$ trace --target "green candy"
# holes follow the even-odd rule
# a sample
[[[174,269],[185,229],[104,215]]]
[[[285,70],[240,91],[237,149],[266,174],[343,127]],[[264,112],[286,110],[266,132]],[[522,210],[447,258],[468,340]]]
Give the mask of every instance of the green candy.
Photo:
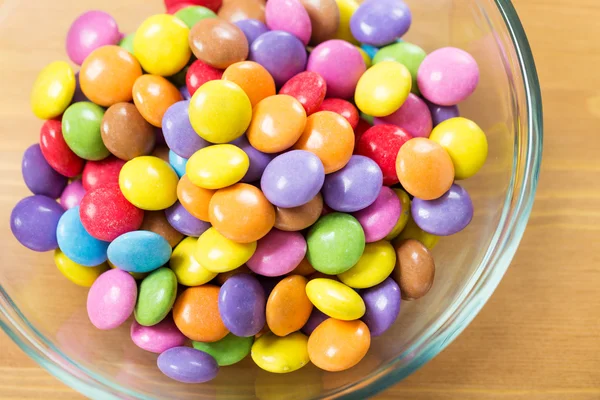
[[[131,54],[134,55],[133,47],[133,43],[135,36],[135,32],[131,34],[127,35],[120,41],[118,45],[126,50]]]
[[[189,6],[191,7],[186,7],[178,11],[175,16],[184,22],[190,29],[198,22],[204,19],[209,18],[216,18],[217,16],[213,11],[205,7],[199,6]]]
[[[374,125],[374,117],[361,112],[361,118],[367,122],[371,125]]]
[[[68,107],[63,116],[62,121],[62,126],[63,136],[69,148],[76,154],[83,159],[95,161],[104,159],[111,154],[104,144],[101,135],[100,129],[104,113],[104,109],[96,104],[89,102],[77,102]]]
[[[348,214],[338,213],[331,213],[319,219],[309,232],[307,238],[308,249],[307,256],[309,263],[318,271],[328,275],[337,275],[347,271],[351,268],[358,262],[364,251],[365,247],[365,235],[362,227],[356,218]]]
[[[173,75],[169,77],[168,78],[171,83],[177,87],[187,86],[186,85],[186,77],[189,66],[186,66],[180,71],[174,75]]]
[[[152,326],[157,324],[163,320],[168,314],[173,306],[177,293],[177,279],[175,274],[170,268],[160,268],[149,275],[142,281],[138,293],[138,298],[134,312],[136,321],[141,325],[146,326]]]
[[[214,357],[219,366],[227,366],[235,364],[241,361],[250,353],[254,338],[255,337],[239,337],[230,333],[219,341],[211,343],[193,342],[193,347],[198,350],[202,351]]]
[[[427,55],[427,54],[423,49],[416,45],[406,42],[399,42],[380,49],[373,59],[373,65],[385,61],[395,61],[405,65],[411,74],[412,78],[412,87],[411,92],[419,96],[420,93],[417,82],[417,76],[419,67]]]

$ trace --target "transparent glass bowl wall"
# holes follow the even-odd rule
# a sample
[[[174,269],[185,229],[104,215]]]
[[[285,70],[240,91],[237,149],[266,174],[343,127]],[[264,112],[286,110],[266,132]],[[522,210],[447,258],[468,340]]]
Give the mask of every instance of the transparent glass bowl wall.
[[[260,370],[248,359],[236,366],[223,368],[214,382],[201,385],[183,385],[163,377],[156,367],[156,356],[138,349],[129,339],[129,324],[110,332],[96,331],[88,321],[85,308],[87,290],[69,283],[54,266],[51,253],[38,254],[21,247],[10,233],[8,221],[11,209],[19,199],[29,195],[20,177],[20,162],[23,151],[38,139],[41,123],[29,111],[29,92],[35,76],[44,65],[55,60],[67,60],[63,39],[72,20],[87,9],[100,8],[115,16],[123,32],[132,32],[145,17],[162,11],[161,0],[82,0],[26,1],[6,0],[0,7],[0,128],[2,138],[0,152],[1,182],[0,209],[3,225],[0,258],[0,324],[19,346],[51,373],[67,384],[93,398],[221,399],[238,398],[283,399],[309,399],[327,397],[363,398],[401,380],[437,354],[468,325],[494,290],[509,264],[524,230],[533,200],[541,156],[541,103],[535,68],[525,36],[512,5],[505,0],[406,0],[413,10],[413,26],[405,39],[421,46],[428,51],[451,45],[468,50],[477,60],[481,70],[481,83],[474,95],[460,107],[462,115],[476,121],[487,133],[490,151],[486,165],[477,176],[461,183],[469,190],[475,204],[475,219],[463,233],[442,240],[434,251],[437,267],[435,284],[430,294],[417,302],[404,302],[399,320],[392,330],[382,337],[374,339],[371,351],[357,367],[343,373],[325,373],[309,365],[293,375],[273,375]]]

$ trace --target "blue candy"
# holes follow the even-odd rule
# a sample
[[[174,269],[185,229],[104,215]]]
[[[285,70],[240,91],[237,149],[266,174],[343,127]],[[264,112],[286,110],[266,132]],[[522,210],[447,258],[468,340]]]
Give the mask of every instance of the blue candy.
[[[186,172],[186,167],[188,160],[188,159],[182,157],[177,154],[171,150],[169,152],[169,162],[170,164],[176,172],[180,179]]]
[[[56,233],[58,245],[62,252],[70,259],[75,262],[84,266],[92,267],[101,264],[107,260],[107,249],[110,243],[93,238],[85,229],[80,218],[79,205],[66,211],[59,220]]]
[[[168,262],[170,258],[172,250],[168,242],[160,235],[156,233],[148,231],[132,231],[124,234],[116,238],[108,247],[108,259],[117,267],[128,272],[143,273],[149,272],[159,268]]]

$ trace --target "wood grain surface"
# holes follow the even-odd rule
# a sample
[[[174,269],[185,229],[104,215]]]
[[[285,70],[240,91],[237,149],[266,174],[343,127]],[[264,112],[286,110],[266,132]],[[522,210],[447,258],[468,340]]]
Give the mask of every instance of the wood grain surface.
[[[545,126],[544,162],[537,198],[527,231],[511,267],[496,292],[480,314],[464,333],[441,354],[409,378],[380,395],[377,399],[446,400],[592,400],[600,397],[600,254],[596,252],[600,238],[600,132],[600,40],[600,0],[514,0],[515,5],[523,22],[535,55],[544,98]],[[0,399],[26,399],[67,400],[83,398],[55,379],[18,349],[7,336],[0,334]]]

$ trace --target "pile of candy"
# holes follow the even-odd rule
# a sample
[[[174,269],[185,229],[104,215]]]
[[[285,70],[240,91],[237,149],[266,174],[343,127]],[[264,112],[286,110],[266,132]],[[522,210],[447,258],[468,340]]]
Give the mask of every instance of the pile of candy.
[[[32,109],[44,121],[38,143],[25,150],[22,166],[24,181],[34,195],[18,202],[11,215],[11,229],[21,244],[35,251],[53,251],[57,268],[72,282],[90,288],[87,301],[89,319],[98,329],[114,329],[135,315],[130,327],[133,343],[145,350],[159,354],[158,367],[169,377],[184,382],[204,382],[216,377],[219,367],[237,363],[249,354],[260,368],[275,373],[290,373],[311,362],[325,371],[343,371],[356,365],[368,352],[372,338],[383,334],[397,319],[401,301],[422,298],[433,285],[435,266],[430,250],[440,238],[463,230],[473,218],[473,205],[467,192],[454,181],[471,177],[485,164],[488,141],[476,123],[458,116],[457,104],[472,94],[480,80],[477,63],[467,52],[456,48],[443,48],[427,54],[419,46],[400,40],[411,26],[411,12],[402,0],[319,0],[164,0],[169,13],[148,17],[133,35],[122,36],[113,17],[97,10],[84,13],[72,24],[67,37],[67,52],[72,62],[81,66],[77,75],[67,62],[53,62],[40,73],[32,91]]]

